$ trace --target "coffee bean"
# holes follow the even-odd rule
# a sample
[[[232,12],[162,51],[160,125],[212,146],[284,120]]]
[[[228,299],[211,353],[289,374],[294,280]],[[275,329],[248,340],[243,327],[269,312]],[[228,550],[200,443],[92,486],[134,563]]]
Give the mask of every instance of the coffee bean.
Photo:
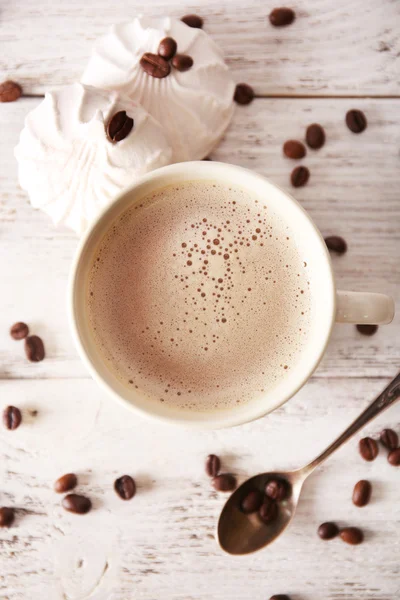
[[[278,594],[270,597],[270,600],[291,600],[289,596],[285,594]]]
[[[6,507],[1,507],[0,510],[0,527],[9,527],[13,523],[15,516],[14,511],[12,508]]]
[[[275,27],[280,27],[290,25],[295,19],[295,12],[289,8],[283,7],[281,8],[276,8],[272,10],[269,16],[270,23]]]
[[[269,497],[275,500],[279,501],[283,501],[287,497],[288,493],[288,486],[286,481],[279,479],[273,479],[266,483],[265,494]]]
[[[250,514],[258,511],[261,505],[263,500],[263,496],[259,490],[253,490],[248,493],[243,499],[241,503],[241,508],[242,512],[246,514]]]
[[[327,247],[330,251],[334,252],[340,255],[345,253],[347,250],[347,244],[345,240],[341,237],[339,236],[329,236],[325,238],[325,242]]]
[[[309,147],[313,149],[320,149],[324,145],[325,141],[325,132],[321,125],[315,123],[308,126],[306,132],[306,142]]]
[[[42,340],[39,336],[33,335],[25,338],[25,352],[27,357],[29,361],[34,362],[39,362],[43,360],[45,356],[45,352],[44,345]]]
[[[363,532],[359,528],[353,527],[348,527],[341,530],[340,535],[341,539],[346,543],[352,545],[356,545],[361,544],[364,538]]]
[[[121,499],[126,500],[133,498],[136,492],[136,485],[134,479],[128,475],[124,475],[114,481],[114,488],[116,492],[120,497]]]
[[[399,444],[398,436],[396,432],[394,430],[390,429],[384,429],[380,434],[380,440],[383,445],[389,450],[394,450],[398,448]]]
[[[198,16],[193,14],[189,14],[181,18],[182,23],[183,22],[190,27],[195,28],[199,28],[200,30],[203,26],[203,20],[202,18]]]
[[[73,473],[67,473],[56,480],[54,484],[54,488],[55,492],[60,493],[64,493],[73,489],[77,484],[77,476]]]
[[[264,497],[263,502],[259,510],[259,515],[262,521],[267,524],[275,521],[278,515],[278,506],[275,501],[268,497]]]
[[[241,105],[246,105],[252,102],[255,96],[253,88],[247,84],[241,83],[236,85],[234,96],[234,101]]]
[[[29,329],[27,325],[25,323],[21,322],[16,322],[10,329],[10,333],[11,337],[15,340],[20,340],[26,338],[29,333]]]
[[[85,514],[89,512],[92,506],[90,499],[81,495],[75,494],[68,494],[63,498],[62,503],[63,508],[68,511],[73,513],[80,514]]]
[[[216,491],[224,492],[233,491],[236,487],[237,484],[236,479],[233,475],[229,474],[222,474],[215,476],[212,480],[212,484]]]
[[[163,57],[164,59],[169,60],[176,54],[177,50],[177,44],[175,40],[171,37],[166,37],[160,41],[158,48],[158,52],[159,56]]]
[[[359,480],[355,485],[353,492],[352,500],[354,504],[359,507],[365,506],[369,503],[371,496],[372,491],[372,487],[369,481],[365,480]]]
[[[208,476],[213,477],[217,476],[220,470],[221,463],[220,459],[217,455],[211,454],[206,459],[205,469]]]
[[[121,141],[127,137],[131,131],[133,127],[134,123],[133,119],[127,115],[126,111],[120,111],[115,114],[112,117],[109,121],[107,127],[107,136],[110,142],[115,143]]]
[[[321,524],[318,529],[318,534],[321,539],[326,540],[330,540],[337,536],[339,532],[339,529],[335,523],[331,522],[326,522],[322,524]]]
[[[143,70],[149,75],[156,78],[163,78],[169,75],[171,68],[169,63],[161,56],[151,53],[144,53],[140,60],[140,64]]]
[[[294,168],[291,174],[291,182],[294,187],[301,187],[305,185],[308,181],[310,174],[310,173],[307,167],[301,166],[297,166],[299,167]]]
[[[367,324],[360,324],[356,325],[356,327],[359,332],[360,333],[364,335],[370,336],[375,334],[378,330],[378,326],[377,325]]]
[[[20,86],[16,83],[12,81],[8,80],[0,84],[0,102],[11,102],[15,101],[20,98],[22,94],[22,90]]]
[[[283,150],[284,154],[289,158],[294,159],[299,159],[303,158],[306,154],[306,149],[304,145],[300,142],[296,140],[289,140],[284,143]]]
[[[193,58],[188,55],[180,54],[176,54],[171,61],[174,68],[181,72],[184,72],[190,69],[193,65]]]
[[[369,437],[365,437],[359,441],[359,451],[363,459],[367,461],[373,461],[376,457],[378,455],[379,449],[376,441]]]
[[[397,449],[390,451],[388,455],[388,462],[393,466],[400,466],[400,448],[397,448]]]
[[[9,430],[14,430],[18,428],[22,420],[22,416],[20,411],[17,407],[11,406],[7,406],[3,412],[3,422],[5,427]]]
[[[367,120],[364,113],[361,110],[355,109],[348,111],[346,115],[346,123],[348,127],[352,132],[357,134],[362,132],[366,129],[367,125]]]

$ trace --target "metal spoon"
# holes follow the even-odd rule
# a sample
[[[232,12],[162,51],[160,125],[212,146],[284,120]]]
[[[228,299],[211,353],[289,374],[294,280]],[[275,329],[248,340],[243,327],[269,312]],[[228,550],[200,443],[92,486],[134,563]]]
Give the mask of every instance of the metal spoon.
[[[268,545],[281,535],[293,518],[304,482],[311,473],[336,450],[365,425],[397,400],[400,396],[400,372],[387,387],[349,427],[327,449],[308,465],[300,469],[289,472],[268,472],[253,477],[244,482],[230,497],[223,508],[219,519],[217,531],[218,542],[223,550],[234,555],[248,554],[261,549]],[[240,508],[243,500],[251,490],[259,490],[263,495],[267,481],[275,477],[286,480],[291,487],[291,496],[280,504],[279,516],[275,521],[269,524],[264,524],[256,513],[248,515],[243,513]]]

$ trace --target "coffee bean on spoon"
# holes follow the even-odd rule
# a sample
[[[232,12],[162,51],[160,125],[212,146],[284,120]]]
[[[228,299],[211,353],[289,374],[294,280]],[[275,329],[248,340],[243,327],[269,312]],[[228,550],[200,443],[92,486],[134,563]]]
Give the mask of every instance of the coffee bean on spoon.
[[[268,481],[265,487],[265,494],[269,497],[275,500],[280,501],[285,500],[288,494],[288,487],[287,483],[283,480],[279,479],[272,479]]]
[[[188,14],[181,18],[181,21],[185,23],[187,25],[192,28],[196,28],[201,29],[203,26],[203,19],[197,15],[192,14]]]
[[[318,529],[318,534],[321,539],[326,540],[330,540],[334,538],[338,535],[339,531],[339,529],[335,523],[331,522],[325,522],[320,525]]]
[[[359,507],[365,507],[369,502],[371,497],[372,487],[369,481],[365,480],[359,480],[355,485],[352,498],[353,504]]]
[[[310,176],[310,173],[308,168],[304,166],[299,166],[294,168],[291,174],[291,182],[294,188],[295,187],[301,187],[305,185],[306,185]]]
[[[1,507],[0,510],[0,527],[10,527],[13,522],[15,517],[14,510],[14,509],[7,507]]]
[[[357,545],[361,544],[364,538],[363,532],[359,528],[355,527],[348,527],[340,530],[340,536],[343,541],[348,544],[353,545]]]
[[[291,159],[299,159],[303,158],[306,154],[306,149],[304,145],[300,142],[296,140],[289,140],[284,143],[283,147],[283,151],[286,156]]]
[[[3,412],[3,422],[5,427],[9,430],[13,430],[17,429],[20,425],[22,420],[22,416],[21,412],[17,407],[11,406],[7,406]]]
[[[236,479],[233,475],[229,474],[219,474],[212,479],[212,485],[216,491],[224,492],[233,491],[236,487],[237,484]]]
[[[166,37],[160,41],[158,48],[158,52],[159,56],[163,57],[164,59],[169,60],[176,54],[177,50],[177,44],[175,40],[171,37]]]
[[[265,497],[261,506],[259,510],[259,515],[262,521],[267,524],[275,521],[278,515],[278,506],[276,502],[269,497]]]
[[[189,55],[181,54],[176,54],[173,58],[171,62],[172,66],[177,70],[181,72],[184,72],[190,69],[193,65],[193,59]]]
[[[126,500],[133,498],[136,492],[136,485],[134,479],[128,475],[124,475],[119,478],[115,480],[114,489],[121,499]]]
[[[271,24],[275,27],[281,27],[289,25],[295,20],[295,13],[292,9],[285,7],[277,8],[272,10],[269,16],[269,20]]]
[[[378,329],[378,325],[366,324],[359,324],[355,326],[360,334],[368,336],[374,335],[377,331]]]
[[[352,132],[357,134],[362,132],[366,129],[367,125],[367,120],[364,113],[360,110],[356,109],[352,109],[347,112],[346,117],[346,125]]]
[[[29,327],[23,322],[16,322],[10,329],[10,333],[11,337],[15,340],[19,340],[23,339],[27,337],[29,333]]]
[[[397,449],[390,451],[388,455],[388,462],[393,466],[400,466],[400,448],[397,448]]]
[[[73,473],[67,473],[56,480],[54,484],[54,488],[55,492],[60,493],[64,493],[71,490],[76,487],[77,483],[77,476]]]
[[[32,335],[25,338],[25,352],[27,357],[30,362],[38,362],[42,361],[45,357],[45,352],[44,345],[42,339],[36,335]]]
[[[252,102],[255,96],[253,88],[247,84],[241,83],[236,85],[234,96],[234,101],[241,105],[246,105]]]
[[[211,454],[207,457],[205,467],[206,472],[209,477],[214,477],[218,475],[220,470],[221,464],[220,458],[216,455],[215,454]]]
[[[171,68],[169,62],[161,56],[148,52],[143,54],[142,58],[140,60],[140,65],[145,72],[149,75],[156,78],[163,78],[169,75]]]
[[[380,440],[384,447],[385,447],[389,450],[394,450],[398,448],[399,444],[398,436],[396,432],[394,430],[390,429],[384,429],[380,434]]]
[[[263,500],[263,496],[259,490],[252,490],[244,497],[241,503],[241,511],[246,514],[251,514],[258,511],[261,506]]]
[[[306,142],[309,147],[313,149],[320,149],[324,145],[325,141],[325,132],[321,125],[315,123],[308,126],[306,132]]]
[[[376,441],[369,437],[364,437],[366,438],[361,439],[359,443],[359,452],[363,459],[370,462],[374,460],[378,454],[379,450],[378,446]]]
[[[324,239],[326,245],[329,250],[336,253],[340,255],[344,254],[347,250],[347,244],[345,240],[341,237],[339,236],[329,236]]]
[[[90,499],[84,496],[76,494],[69,494],[63,498],[62,503],[63,508],[69,512],[77,514],[85,514],[89,512],[92,506]]]

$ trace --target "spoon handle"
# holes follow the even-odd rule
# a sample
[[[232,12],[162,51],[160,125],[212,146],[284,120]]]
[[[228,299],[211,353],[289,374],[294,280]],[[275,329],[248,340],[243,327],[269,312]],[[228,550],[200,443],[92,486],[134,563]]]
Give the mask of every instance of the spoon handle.
[[[350,438],[381,412],[396,402],[400,397],[400,372],[389,384],[386,388],[361,414],[330,446],[308,465],[304,468],[305,474],[308,474],[324,461],[336,450],[340,447]]]

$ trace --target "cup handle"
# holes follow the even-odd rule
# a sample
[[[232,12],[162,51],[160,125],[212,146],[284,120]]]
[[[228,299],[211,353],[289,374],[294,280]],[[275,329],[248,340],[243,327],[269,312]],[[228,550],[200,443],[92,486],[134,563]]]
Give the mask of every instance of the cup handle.
[[[359,324],[387,324],[392,321],[395,313],[395,305],[392,297],[378,293],[351,292],[345,291],[337,291],[337,299],[336,322]]]

